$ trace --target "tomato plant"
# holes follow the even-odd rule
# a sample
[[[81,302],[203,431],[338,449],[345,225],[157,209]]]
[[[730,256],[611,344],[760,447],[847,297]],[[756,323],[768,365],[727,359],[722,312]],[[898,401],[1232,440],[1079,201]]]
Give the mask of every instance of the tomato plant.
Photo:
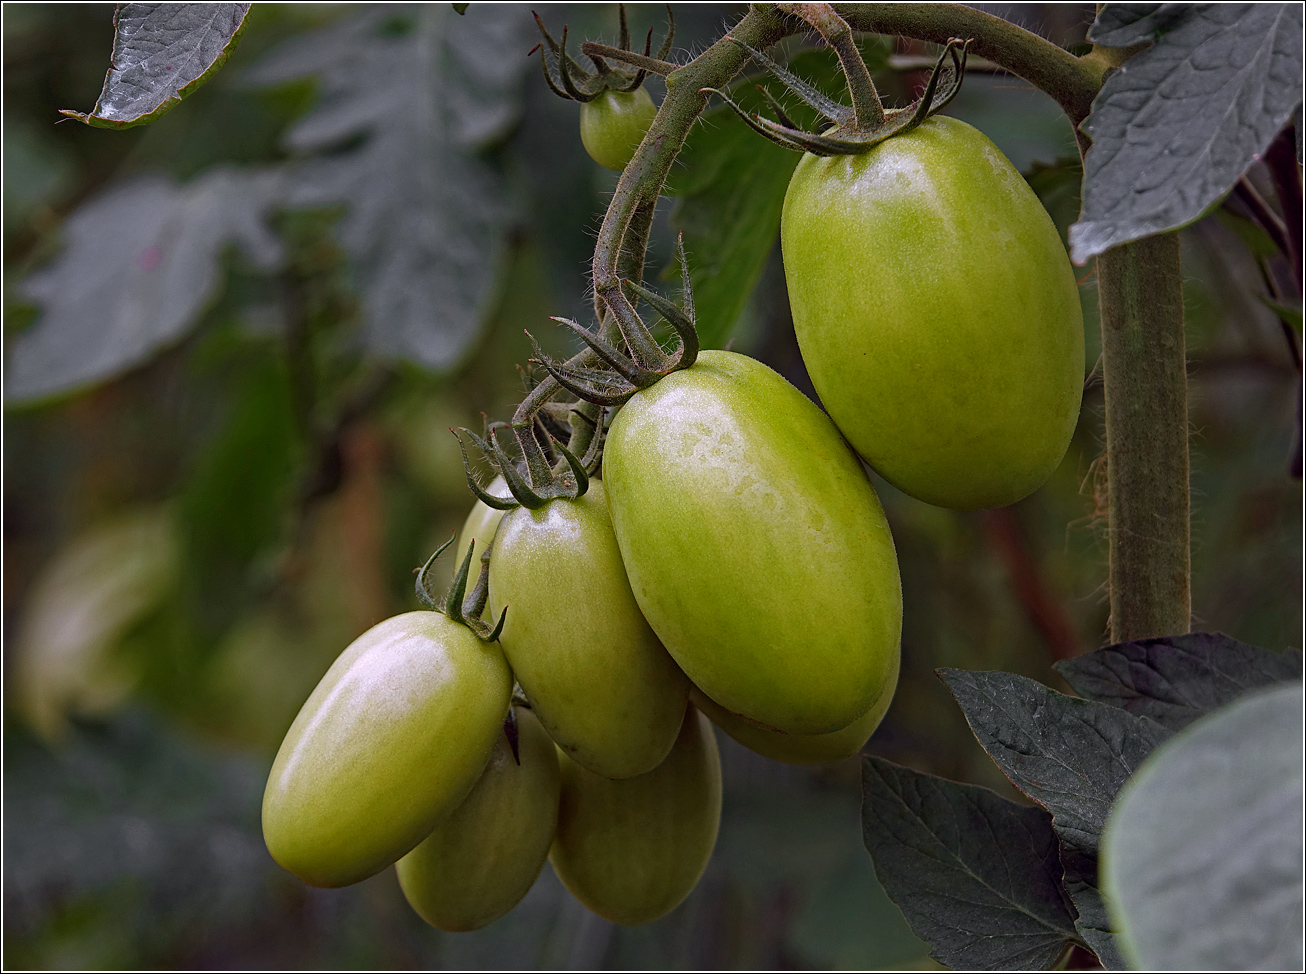
[[[418,611],[395,616],[369,629],[343,652],[306,701],[286,735],[269,774],[262,810],[264,837],[274,860],[309,884],[327,887],[349,885],[380,871],[416,846],[441,818],[462,802],[483,770],[507,711],[513,678],[498,646],[483,644],[471,630],[438,612]]]
[[[658,111],[647,91],[642,87],[630,92],[607,89],[593,100],[582,104],[580,110],[580,130],[582,141],[591,158],[606,168],[620,172],[630,160]]]
[[[675,372],[628,401],[611,426],[604,456],[604,481],[617,539],[637,602],[663,643],[695,685],[724,708],[787,734],[824,734],[848,726],[890,692],[899,650],[901,591],[893,542],[877,497],[860,464],[828,418],[780,376],[758,362],[731,352],[707,351],[690,368]]]
[[[561,754],[562,783],[557,834],[549,859],[567,889],[591,910],[617,924],[632,925],[646,924],[668,913],[688,895],[706,867],[717,838],[722,798],[720,760],[710,722],[690,706],[668,757],[654,770],[633,778],[613,780],[590,772]]]
[[[1083,327],[1075,278],[1056,228],[1022,176],[981,132],[956,119],[937,116],[858,155],[803,156],[788,187],[780,229],[794,327],[806,366],[824,406],[858,452],[889,482],[917,498],[946,507],[983,508],[1012,504],[1040,486],[1061,461],[1077,422],[1084,376]]]
[[[688,682],[644,618],[632,594],[609,517],[603,483],[595,481],[585,495],[574,500],[556,499],[537,509],[519,508],[503,517],[494,546],[489,578],[491,607],[508,610],[501,643],[513,671],[549,734],[573,760],[595,773],[622,779],[649,772],[663,761],[680,730],[688,697]]]
[[[475,930],[490,924],[511,910],[531,888],[544,864],[556,830],[560,779],[554,744],[529,708],[514,707],[517,737],[515,750],[505,734],[500,736],[481,775],[469,794],[423,841],[396,863],[397,875],[407,901],[422,918],[435,927],[450,932]]]

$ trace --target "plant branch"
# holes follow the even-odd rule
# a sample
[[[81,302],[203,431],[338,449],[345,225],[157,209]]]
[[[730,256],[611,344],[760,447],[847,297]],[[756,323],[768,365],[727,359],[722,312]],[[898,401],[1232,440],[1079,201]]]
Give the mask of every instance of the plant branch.
[[[586,56],[605,58],[626,63],[664,77],[677,69],[679,65],[659,59],[595,42],[584,42],[581,49]]]

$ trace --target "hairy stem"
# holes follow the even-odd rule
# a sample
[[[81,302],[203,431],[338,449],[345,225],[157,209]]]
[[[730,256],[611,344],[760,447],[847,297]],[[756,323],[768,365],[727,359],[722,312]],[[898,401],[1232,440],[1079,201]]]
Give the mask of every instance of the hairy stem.
[[[1109,578],[1112,642],[1189,632],[1191,608],[1190,577],[1188,428],[1182,294],[1178,235],[1170,232],[1113,248],[1097,258],[1106,426],[1109,499]]]

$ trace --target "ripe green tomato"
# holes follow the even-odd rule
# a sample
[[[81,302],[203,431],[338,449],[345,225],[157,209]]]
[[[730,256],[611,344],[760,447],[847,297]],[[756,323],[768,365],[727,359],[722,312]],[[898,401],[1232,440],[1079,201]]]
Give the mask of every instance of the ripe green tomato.
[[[911,496],[945,507],[972,509],[1010,505],[1039,487],[1059,464],[1076,425],[1084,376],[1084,338],[1076,281],[1056,228],[1020,173],[982,133],[953,118],[935,117],[907,134],[892,137],[861,156],[802,157],[789,185],[783,209],[781,236],[788,290],[798,342],[815,388],[837,426],[878,474]]]
[[[475,548],[470,569],[473,581],[480,568],[480,558],[487,544],[492,540],[505,511],[487,506],[483,501],[477,500],[470,511],[459,536],[456,547],[456,555],[460,559],[464,556],[469,545],[475,542]],[[497,497],[510,498],[511,494],[503,477],[497,475],[486,488],[487,492]]]
[[[879,725],[891,704],[898,677],[898,655],[895,662],[889,684],[871,709],[843,729],[826,734],[808,735],[785,734],[762,727],[722,708],[695,687],[691,687],[691,702],[701,710],[722,730],[739,743],[762,756],[784,763],[808,765],[840,761],[859,753]]]
[[[613,922],[626,925],[646,924],[667,914],[692,891],[710,859],[719,827],[722,791],[719,753],[710,722],[690,706],[674,747],[660,766],[642,776],[616,781],[589,772],[562,754],[561,758],[562,784],[557,834],[549,859],[563,884],[588,909]]]
[[[470,630],[437,612],[419,611],[394,616],[363,633],[337,659],[304,704],[285,737],[270,772],[262,807],[263,831],[268,850],[279,864],[312,886],[337,887],[355,883],[385,868],[418,844],[470,791],[483,769],[506,716],[513,678],[499,647],[480,642]]]
[[[674,373],[631,398],[612,422],[605,451],[604,478],[616,535],[635,597],[649,623],[692,682],[725,709],[788,734],[822,734],[845,728],[891,692],[901,629],[901,588],[893,543],[881,506],[861,464],[825,414],[774,371],[744,355],[705,350],[691,368]]]
[[[627,778],[650,771],[662,762],[679,733],[688,700],[688,681],[648,626],[632,594],[609,518],[602,481],[595,479],[586,494],[575,500],[555,500],[534,511],[522,507],[507,514],[500,525],[491,560],[488,600],[496,618],[506,605],[507,615],[500,642],[516,677],[549,734],[577,763],[608,778]]]
[[[397,878],[410,905],[429,924],[452,933],[482,928],[506,914],[526,895],[542,869],[555,834],[559,803],[560,773],[554,744],[529,709],[516,707],[519,763],[515,760],[506,735],[501,734],[484,771],[464,801],[415,848],[396,863]]]
[[[591,101],[581,104],[580,127],[582,141],[590,157],[609,170],[622,171],[629,162],[656,115],[657,109],[647,91],[641,87],[632,92],[618,92],[608,88]]]

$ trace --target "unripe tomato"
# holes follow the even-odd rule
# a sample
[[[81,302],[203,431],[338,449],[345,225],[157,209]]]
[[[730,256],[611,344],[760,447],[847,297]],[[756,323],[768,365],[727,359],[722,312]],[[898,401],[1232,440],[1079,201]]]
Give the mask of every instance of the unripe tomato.
[[[310,885],[335,888],[361,881],[396,861],[429,834],[437,821],[463,801],[481,773],[504,721],[512,688],[512,676],[501,650],[438,612],[418,611],[394,616],[363,633],[337,659],[304,704],[283,741],[270,772],[262,805],[263,834],[275,861]]]
[[[823,404],[852,445],[885,479],[912,496],[945,507],[972,509],[1008,505],[1037,489],[1059,464],[1076,425],[1084,376],[1084,337],[1075,277],[1055,226],[1021,175],[983,134],[956,119],[937,116],[906,134],[892,137],[860,156],[802,157],[789,185],[782,214],[782,244],[790,304],[802,356]]]
[[[679,733],[688,698],[688,681],[651,630],[632,595],[610,520],[602,482],[595,479],[586,494],[575,500],[557,499],[534,511],[519,507],[501,521],[491,560],[488,597],[496,618],[506,605],[508,611],[500,642],[517,679],[549,734],[573,759],[591,771],[615,779],[646,773],[661,764]]]
[[[491,507],[478,499],[470,511],[454,548],[459,558],[465,554],[469,545],[475,542],[475,548],[470,568],[473,580],[480,567],[480,558],[486,546],[493,538],[505,511]],[[495,497],[509,498],[511,495],[503,476],[496,476],[485,490]]]
[[[695,687],[691,687],[691,701],[721,729],[736,741],[756,753],[773,760],[791,764],[808,765],[839,761],[859,753],[881,722],[891,704],[898,677],[898,655],[895,662],[889,684],[871,709],[843,729],[826,734],[808,735],[786,734],[760,726],[722,708]]]
[[[604,480],[617,539],[637,602],[656,633],[692,682],[724,708],[787,734],[823,734],[845,728],[891,691],[901,631],[901,590],[893,542],[881,506],[860,463],[827,416],[775,372],[743,355],[705,350],[691,368],[675,372],[630,399],[612,422],[605,451]]]
[[[589,772],[565,756],[561,756],[562,785],[557,834],[549,859],[566,888],[591,911],[613,922],[628,925],[646,924],[668,913],[692,891],[710,859],[719,827],[722,790],[719,754],[710,722],[690,706],[674,746],[663,763],[645,775],[616,781]]]
[[[580,127],[582,141],[590,157],[609,170],[622,171],[629,162],[656,115],[657,109],[647,91],[641,87],[632,92],[620,92],[607,88],[593,100],[581,104]]]
[[[480,778],[464,801],[415,848],[396,863],[397,878],[410,905],[429,924],[452,933],[482,928],[506,914],[525,896],[540,873],[556,831],[560,783],[559,765],[553,742],[528,708],[516,707],[519,763],[514,757],[506,735],[501,735]]]

